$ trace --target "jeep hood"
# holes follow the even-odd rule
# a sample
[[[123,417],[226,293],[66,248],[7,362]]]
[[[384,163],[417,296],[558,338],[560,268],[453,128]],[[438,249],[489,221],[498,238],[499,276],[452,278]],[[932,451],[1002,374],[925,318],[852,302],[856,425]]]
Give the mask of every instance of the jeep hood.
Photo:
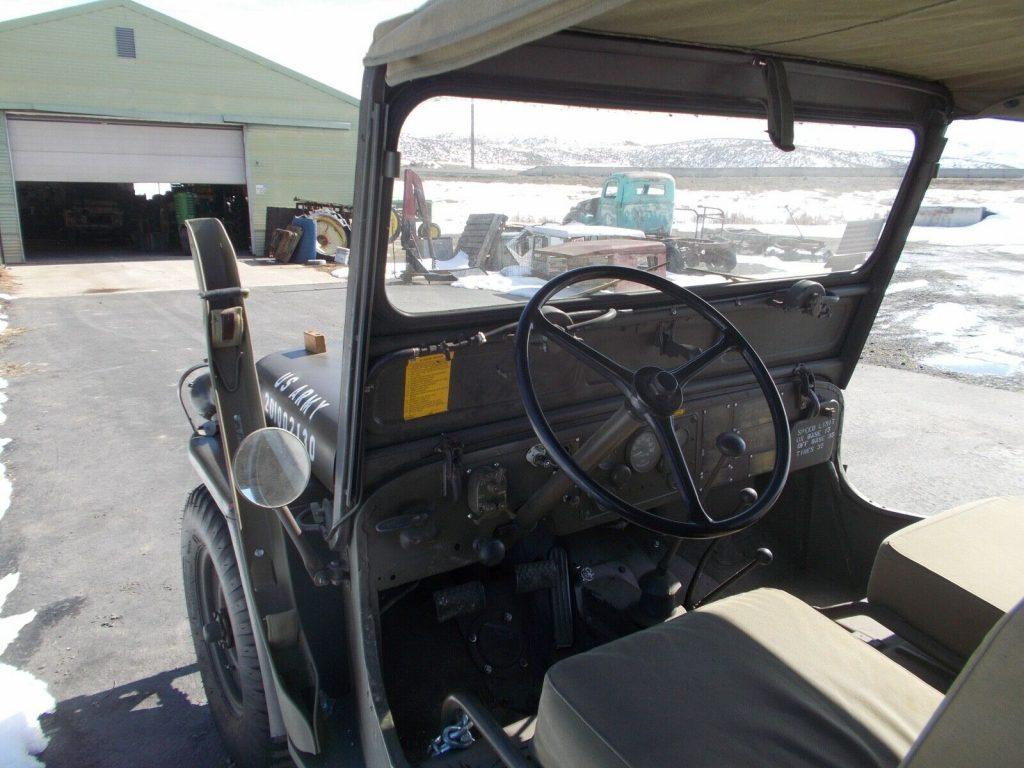
[[[333,348],[322,354],[310,354],[301,349],[267,355],[257,362],[262,404],[268,425],[282,428],[296,435],[303,442],[312,463],[313,475],[329,489],[333,490],[336,449],[339,420],[338,394],[341,389],[341,353],[339,348]]]

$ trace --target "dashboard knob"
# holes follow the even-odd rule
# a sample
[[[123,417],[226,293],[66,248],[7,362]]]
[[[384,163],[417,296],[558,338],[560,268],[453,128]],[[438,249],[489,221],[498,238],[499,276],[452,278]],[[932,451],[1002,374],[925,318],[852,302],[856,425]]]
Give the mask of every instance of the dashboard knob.
[[[621,488],[631,480],[632,474],[632,470],[627,466],[623,464],[618,464],[612,469],[611,476],[612,483],[617,487]]]
[[[727,431],[720,434],[716,440],[716,446],[719,452],[724,456],[732,458],[740,456],[746,453],[747,447],[744,439],[737,433],[733,431]]]
[[[473,543],[473,548],[477,555],[480,562],[485,566],[492,567],[499,564],[504,558],[506,549],[504,543],[499,539],[488,537],[479,537]]]

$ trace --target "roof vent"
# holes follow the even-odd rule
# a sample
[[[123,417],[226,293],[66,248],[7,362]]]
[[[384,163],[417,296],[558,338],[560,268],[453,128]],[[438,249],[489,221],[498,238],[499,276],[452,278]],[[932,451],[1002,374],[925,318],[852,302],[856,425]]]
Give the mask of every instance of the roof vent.
[[[133,28],[119,27],[115,27],[115,34],[116,48],[118,57],[129,58],[136,59],[135,33]]]

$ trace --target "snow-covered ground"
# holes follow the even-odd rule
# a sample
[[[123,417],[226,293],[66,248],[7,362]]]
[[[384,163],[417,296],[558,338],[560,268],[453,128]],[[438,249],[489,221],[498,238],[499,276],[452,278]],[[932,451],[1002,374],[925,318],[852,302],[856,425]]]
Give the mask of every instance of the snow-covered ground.
[[[970,378],[1012,389],[1024,387],[1024,190],[1013,190],[1000,199],[981,193],[970,194],[962,204],[982,204],[999,213],[977,224],[961,228],[914,228],[875,325],[867,355],[880,355],[882,361]],[[929,194],[930,201],[954,196]]]
[[[944,186],[940,181],[928,194],[924,205],[983,206],[996,213],[971,227],[913,227],[865,354],[869,361],[893,366],[917,368],[1010,388],[1024,387],[1024,185],[993,184],[988,188],[967,188],[967,182]],[[693,229],[693,215],[686,207],[714,206],[725,210],[728,228],[756,228],[765,233],[821,239],[834,249],[842,237],[847,222],[887,215],[895,189],[817,187],[811,179],[805,189],[771,189],[771,180],[755,180],[749,189],[678,190],[674,226],[679,233]],[[518,224],[558,222],[573,203],[598,195],[598,187],[585,184],[429,179],[425,182],[436,220],[444,233],[460,233],[470,212],[501,212]],[[527,299],[543,283],[513,268],[498,274],[465,276],[449,285],[434,286],[434,290],[464,289],[493,292],[496,300]],[[783,260],[772,256],[739,254],[736,273],[760,277],[809,276],[823,272],[820,262]],[[722,281],[714,275],[675,275],[677,282],[690,285]],[[401,258],[395,258],[389,273],[393,278],[401,269]]]
[[[39,721],[41,715],[54,709],[55,702],[44,683],[29,673],[4,663],[0,663],[0,765],[4,768],[32,768],[43,764],[33,756],[45,749],[46,743]],[[2,615],[7,598],[18,585],[19,574],[15,572],[0,577],[0,656],[17,637],[22,628],[34,620],[37,613],[33,610],[10,616]],[[12,486],[4,464],[0,462],[0,521],[10,507]],[[0,425],[7,420],[2,408],[7,399],[3,391],[7,386],[7,380],[0,378]],[[7,314],[0,309],[0,334],[7,329]],[[4,449],[10,442],[10,438],[0,438],[0,459]],[[7,302],[11,297],[0,293],[0,302]]]

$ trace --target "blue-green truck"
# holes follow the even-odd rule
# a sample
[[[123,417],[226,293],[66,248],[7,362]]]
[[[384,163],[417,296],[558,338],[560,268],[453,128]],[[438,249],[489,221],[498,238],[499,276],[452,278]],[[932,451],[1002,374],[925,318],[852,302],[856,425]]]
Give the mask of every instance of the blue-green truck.
[[[632,228],[642,230],[648,237],[667,237],[671,235],[673,221],[675,194],[675,185],[673,177],[666,173],[638,171],[616,173],[606,178],[599,197],[581,202],[570,211],[563,223],[577,221],[582,223]]]

